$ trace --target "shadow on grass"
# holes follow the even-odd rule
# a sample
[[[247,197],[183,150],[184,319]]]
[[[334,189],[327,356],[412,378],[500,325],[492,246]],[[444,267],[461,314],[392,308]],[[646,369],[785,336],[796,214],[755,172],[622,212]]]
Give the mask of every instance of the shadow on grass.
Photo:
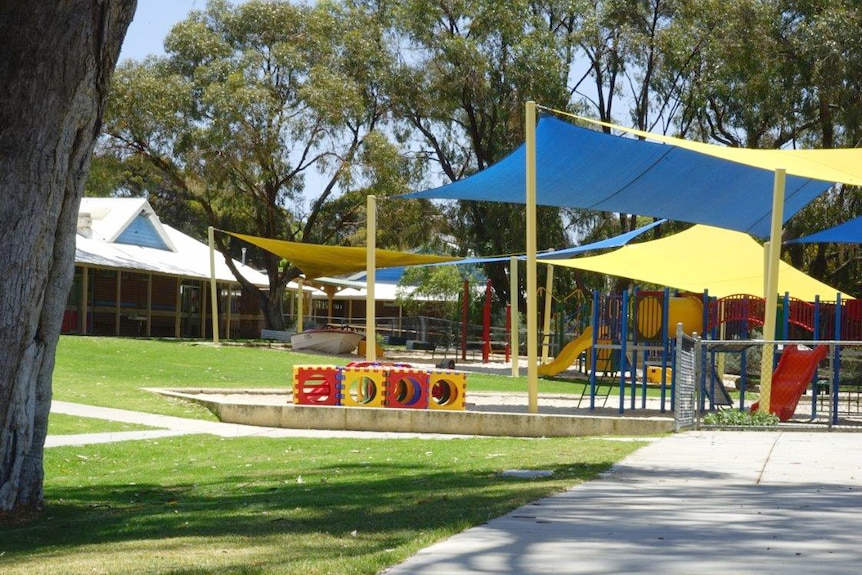
[[[420,533],[438,530],[458,531],[485,521],[572,484],[594,477],[608,468],[611,462],[542,466],[555,472],[551,478],[512,479],[490,470],[469,471],[421,467],[390,462],[374,463],[354,462],[320,466],[303,471],[305,478],[292,471],[270,470],[210,477],[200,482],[173,482],[167,468],[164,483],[123,484],[117,481],[88,486],[56,486],[46,489],[47,510],[39,519],[28,524],[3,529],[0,552],[15,556],[44,553],[62,547],[195,537],[208,538],[246,538],[251,541],[290,536],[292,549],[284,552],[306,560],[343,555],[347,546],[361,545],[361,554],[381,554],[408,543]]]

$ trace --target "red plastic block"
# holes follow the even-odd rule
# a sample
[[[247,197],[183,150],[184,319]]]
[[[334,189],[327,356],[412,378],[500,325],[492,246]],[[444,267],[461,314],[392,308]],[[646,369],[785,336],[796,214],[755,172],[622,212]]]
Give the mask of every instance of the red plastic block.
[[[312,365],[314,366],[294,366],[293,379],[293,403],[301,405],[339,405],[339,390],[338,385],[340,368],[333,366]]]

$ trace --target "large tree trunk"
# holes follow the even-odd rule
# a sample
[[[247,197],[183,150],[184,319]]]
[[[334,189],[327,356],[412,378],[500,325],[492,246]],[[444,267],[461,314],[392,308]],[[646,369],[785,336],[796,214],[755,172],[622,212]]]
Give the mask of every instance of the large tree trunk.
[[[43,450],[51,399],[51,379],[62,316],[74,269],[76,217],[90,156],[99,128],[107,87],[127,28],[136,7],[136,0],[48,0],[35,2],[0,0],[0,209],[0,417],[0,512],[16,512],[40,508],[43,496]]]

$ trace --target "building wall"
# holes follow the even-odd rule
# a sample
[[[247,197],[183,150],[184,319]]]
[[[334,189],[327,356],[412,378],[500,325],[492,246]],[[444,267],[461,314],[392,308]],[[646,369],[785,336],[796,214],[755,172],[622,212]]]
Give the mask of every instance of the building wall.
[[[212,338],[212,332],[209,299],[209,282],[196,279],[182,279],[178,277],[91,267],[85,268],[76,265],[74,281],[67,302],[61,333],[130,337],[161,337]],[[237,285],[219,284],[219,306],[220,336],[228,338],[259,338],[264,318],[259,310],[256,298],[241,291]],[[86,326],[83,318],[86,309]],[[228,323],[231,331],[227,336]],[[119,301],[117,286],[119,281]]]

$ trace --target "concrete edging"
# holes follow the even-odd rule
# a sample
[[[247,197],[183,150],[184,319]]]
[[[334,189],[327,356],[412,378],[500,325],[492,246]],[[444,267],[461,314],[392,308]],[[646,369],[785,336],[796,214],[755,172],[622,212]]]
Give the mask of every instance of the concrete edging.
[[[181,391],[173,390],[152,390],[159,393],[196,402],[206,407],[225,423],[294,429],[324,429],[331,430],[451,434],[466,435],[522,437],[552,437],[617,435],[626,436],[657,435],[673,431],[673,419],[669,417],[656,417],[535,414],[425,409],[396,409],[392,408],[253,404],[222,401],[211,394],[224,394],[228,390],[207,390],[185,389]],[[260,395],[268,392],[255,390],[244,393]]]

